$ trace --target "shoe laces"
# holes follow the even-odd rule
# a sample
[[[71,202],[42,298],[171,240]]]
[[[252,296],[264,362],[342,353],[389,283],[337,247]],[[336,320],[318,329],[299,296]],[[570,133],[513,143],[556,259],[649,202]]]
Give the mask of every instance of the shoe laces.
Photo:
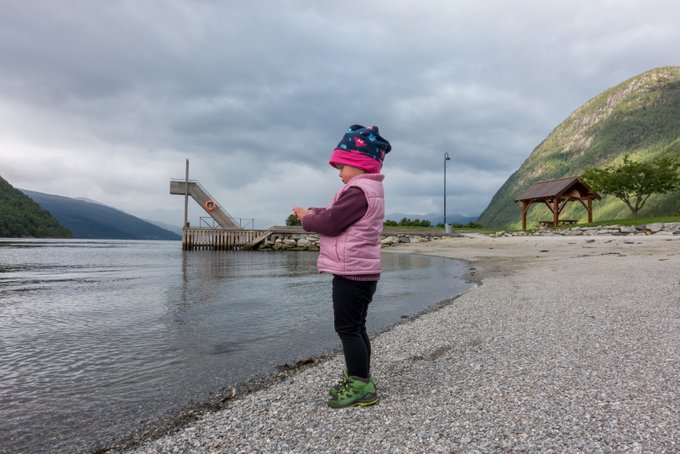
[[[352,386],[352,382],[353,382],[350,378],[346,378],[344,381],[342,388],[338,391],[338,397],[350,397],[354,395],[359,394],[359,389],[356,388]]]
[[[354,389],[348,384],[340,391],[339,390],[338,397],[339,399],[351,397],[352,395],[356,394]]]
[[[350,381],[349,377],[346,376],[342,378],[338,384],[338,392],[342,391],[348,384],[349,386]]]

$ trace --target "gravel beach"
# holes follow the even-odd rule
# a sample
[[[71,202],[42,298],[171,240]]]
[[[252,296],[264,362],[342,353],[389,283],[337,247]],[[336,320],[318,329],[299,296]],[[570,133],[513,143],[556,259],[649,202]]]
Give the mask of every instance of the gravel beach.
[[[147,453],[196,452],[311,452],[429,452],[680,452],[680,235],[666,236],[527,237],[493,238],[480,235],[466,235],[429,242],[397,246],[389,253],[415,253],[464,259],[472,263],[478,288],[374,337],[372,371],[382,401],[373,407],[332,410],[326,406],[327,388],[338,380],[344,364],[340,354],[300,369],[262,389],[234,397],[223,410],[207,413],[163,437],[142,442],[133,452]]]

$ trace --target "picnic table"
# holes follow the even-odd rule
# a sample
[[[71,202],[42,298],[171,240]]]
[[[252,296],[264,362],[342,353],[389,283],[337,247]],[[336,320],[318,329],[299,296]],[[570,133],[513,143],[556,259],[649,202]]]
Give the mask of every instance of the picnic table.
[[[558,222],[558,226],[572,226],[577,224],[579,220],[559,220]],[[554,221],[552,220],[546,220],[544,221],[539,221],[539,227],[542,228],[554,227]]]

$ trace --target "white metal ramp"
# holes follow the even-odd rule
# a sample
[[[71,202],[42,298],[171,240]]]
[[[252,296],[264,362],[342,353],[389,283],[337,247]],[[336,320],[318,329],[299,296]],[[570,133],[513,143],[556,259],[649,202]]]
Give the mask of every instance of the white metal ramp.
[[[242,230],[242,228],[220,205],[197,181],[191,180],[187,181],[183,180],[170,180],[170,194],[177,195],[190,195],[212,218],[218,224],[224,229],[231,230]]]

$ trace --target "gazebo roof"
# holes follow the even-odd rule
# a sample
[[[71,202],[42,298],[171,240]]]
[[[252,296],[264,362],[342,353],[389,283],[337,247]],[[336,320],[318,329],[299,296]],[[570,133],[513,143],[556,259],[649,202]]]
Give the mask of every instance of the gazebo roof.
[[[538,201],[547,200],[555,198],[600,199],[601,197],[596,193],[584,182],[578,177],[568,177],[559,179],[548,180],[536,183],[529,187],[515,202],[524,201]]]

